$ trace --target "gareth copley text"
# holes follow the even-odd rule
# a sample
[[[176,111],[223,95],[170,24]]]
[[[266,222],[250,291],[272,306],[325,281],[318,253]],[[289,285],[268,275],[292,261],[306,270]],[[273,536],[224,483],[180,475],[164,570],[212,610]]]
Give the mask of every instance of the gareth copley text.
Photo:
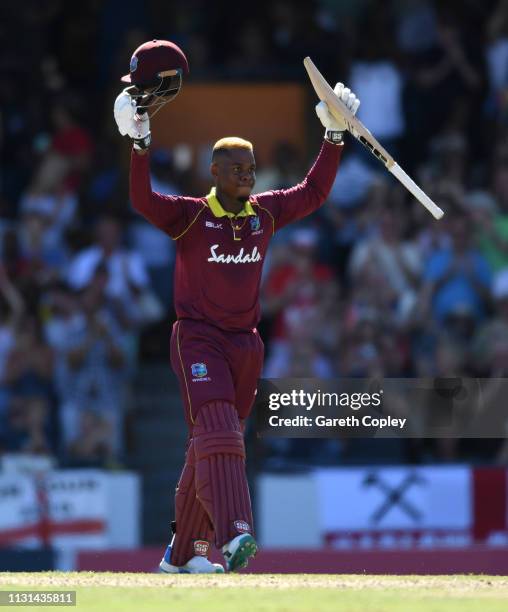
[[[301,416],[297,416],[290,418],[279,417],[278,415],[271,415],[268,420],[271,427],[339,427],[344,428],[348,427],[355,428],[360,426],[365,427],[380,429],[387,427],[404,429],[407,419],[405,418],[395,418],[390,416],[384,417],[375,417],[371,415],[365,415],[360,418],[354,415],[346,417],[336,417],[332,418],[319,415],[315,417]]]

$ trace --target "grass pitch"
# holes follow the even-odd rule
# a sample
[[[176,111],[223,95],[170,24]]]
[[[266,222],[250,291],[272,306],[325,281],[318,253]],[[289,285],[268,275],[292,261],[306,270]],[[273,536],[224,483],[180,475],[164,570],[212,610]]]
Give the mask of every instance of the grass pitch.
[[[311,575],[307,574],[277,575],[268,574],[220,575],[182,575],[172,576],[159,574],[74,572],[10,573],[0,573],[0,590],[77,590],[77,610],[104,612],[170,611],[174,612],[204,610],[211,612],[247,611],[251,612],[301,612],[305,611],[380,612],[506,612],[508,608],[508,578],[488,576],[382,576],[360,575]],[[45,610],[62,610],[62,606],[44,606]],[[25,605],[15,607],[29,609]]]

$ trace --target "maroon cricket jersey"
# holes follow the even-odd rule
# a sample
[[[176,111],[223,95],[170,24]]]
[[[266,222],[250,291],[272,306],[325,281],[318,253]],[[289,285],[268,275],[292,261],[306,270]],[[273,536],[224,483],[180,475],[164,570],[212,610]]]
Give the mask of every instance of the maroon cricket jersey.
[[[206,321],[228,331],[245,331],[255,329],[260,317],[259,292],[263,264],[270,239],[277,230],[308,215],[320,207],[328,196],[337,172],[342,146],[332,144],[325,140],[316,161],[303,181],[290,189],[269,191],[251,196],[242,211],[236,217],[223,209],[215,195],[214,189],[205,197],[198,198],[164,195],[152,191],[149,172],[149,154],[141,155],[131,152],[130,194],[133,207],[151,223],[165,232],[176,241],[176,260],[174,284],[175,306],[178,319],[185,318]]]

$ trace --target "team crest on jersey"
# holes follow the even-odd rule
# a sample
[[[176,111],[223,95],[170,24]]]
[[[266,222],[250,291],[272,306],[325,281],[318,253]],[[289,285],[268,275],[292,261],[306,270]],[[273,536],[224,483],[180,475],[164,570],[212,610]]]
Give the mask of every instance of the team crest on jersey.
[[[130,63],[130,72],[134,72],[137,68],[138,64],[138,57],[136,56],[132,56]]]
[[[207,375],[207,368],[205,363],[195,363],[191,365],[191,371],[193,376],[197,378],[201,378]]]
[[[250,218],[250,222],[251,230],[254,231],[258,231],[260,228],[260,220],[258,216],[255,216]]]
[[[208,372],[207,371],[207,367],[205,363],[195,363],[191,365],[191,372],[193,377],[192,380],[194,382],[207,382],[211,380],[211,378],[207,376]]]

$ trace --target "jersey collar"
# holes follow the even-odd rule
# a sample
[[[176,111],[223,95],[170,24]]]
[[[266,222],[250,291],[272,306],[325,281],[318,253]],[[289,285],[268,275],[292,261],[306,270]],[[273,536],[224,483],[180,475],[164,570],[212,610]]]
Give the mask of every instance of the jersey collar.
[[[214,186],[206,197],[208,205],[212,213],[216,217],[222,217],[226,216],[230,218],[239,217],[256,216],[257,213],[254,210],[250,201],[246,202],[243,209],[236,215],[233,213],[225,210],[220,203],[216,195],[216,190]]]

